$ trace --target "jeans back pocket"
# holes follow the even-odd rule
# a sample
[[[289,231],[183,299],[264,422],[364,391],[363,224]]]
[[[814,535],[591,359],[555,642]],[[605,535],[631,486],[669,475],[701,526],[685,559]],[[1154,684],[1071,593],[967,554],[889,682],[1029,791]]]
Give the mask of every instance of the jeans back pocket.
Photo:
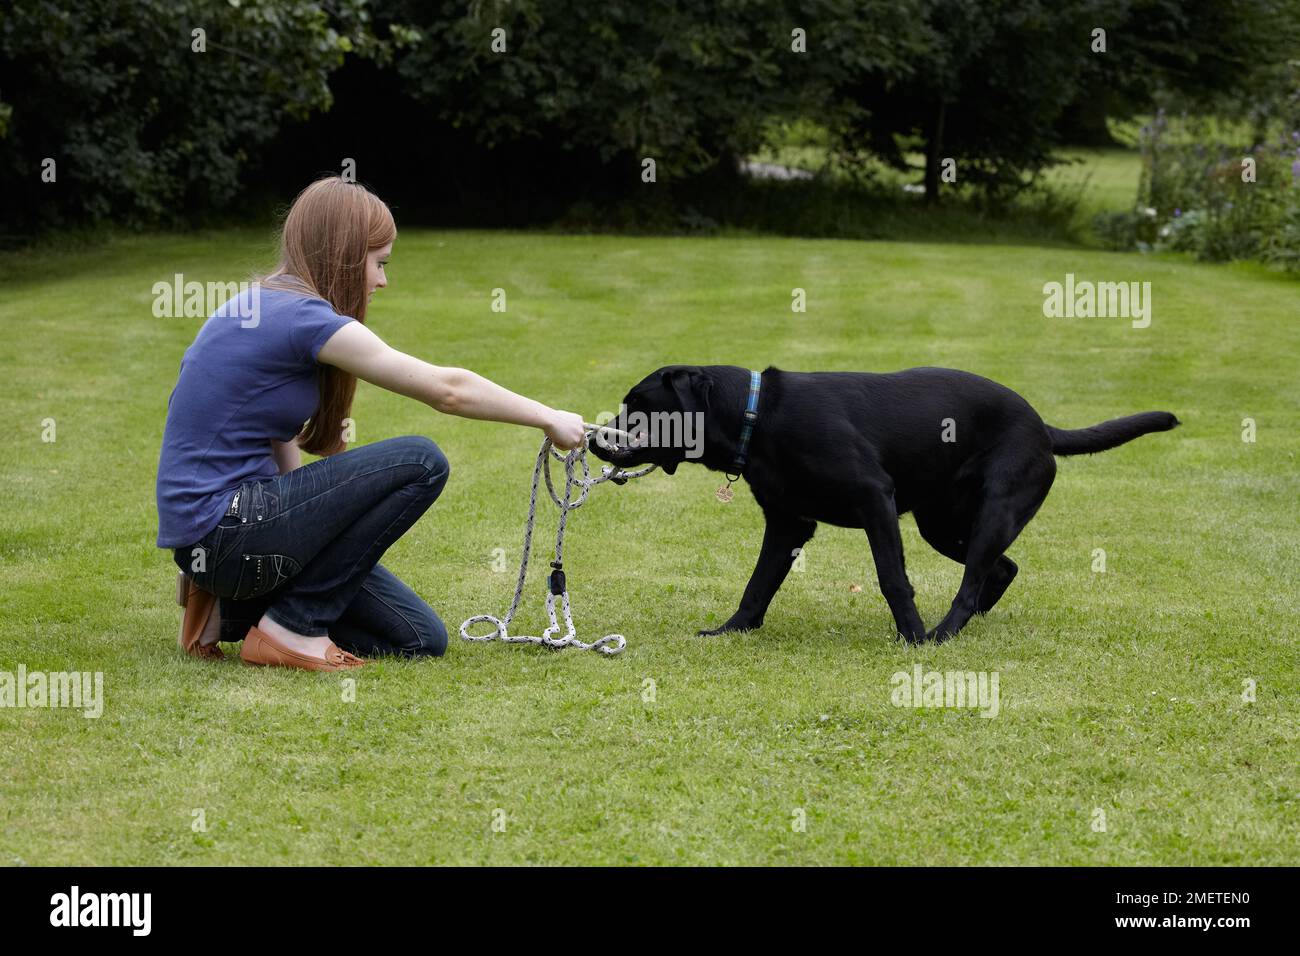
[[[301,571],[301,565],[295,559],[288,555],[274,553],[266,554],[250,554],[242,556],[237,584],[233,596],[233,600],[244,600],[264,595],[280,587]]]

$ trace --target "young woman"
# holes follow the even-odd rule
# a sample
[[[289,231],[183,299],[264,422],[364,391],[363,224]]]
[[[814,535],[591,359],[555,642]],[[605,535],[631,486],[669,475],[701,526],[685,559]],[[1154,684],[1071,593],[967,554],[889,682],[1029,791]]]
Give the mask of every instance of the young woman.
[[[208,319],[185,354],[169,404],[157,475],[158,547],[171,548],[181,573],[178,599],[185,609],[179,642],[186,652],[202,659],[223,660],[217,641],[244,641],[240,656],[245,662],[330,671],[362,665],[362,655],[440,655],[447,645],[447,631],[433,609],[377,561],[432,504],[448,479],[449,463],[436,444],[425,436],[401,436],[344,451],[342,436],[358,378],[458,416],[538,427],[560,448],[573,448],[585,439],[582,418],[515,394],[466,369],[434,366],[389,347],[364,324],[372,294],[387,285],[384,268],[397,232],[388,207],[363,186],[331,176],[309,185],[294,202],[283,225],[281,259],[275,271]],[[301,467],[299,449],[327,457]]]

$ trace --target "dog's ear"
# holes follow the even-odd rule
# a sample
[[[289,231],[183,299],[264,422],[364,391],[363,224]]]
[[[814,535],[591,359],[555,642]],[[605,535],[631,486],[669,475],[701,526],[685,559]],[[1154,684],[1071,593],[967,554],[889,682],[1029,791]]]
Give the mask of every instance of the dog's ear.
[[[682,411],[689,414],[706,412],[709,407],[709,398],[712,382],[711,378],[698,367],[687,366],[677,368],[663,372],[662,378],[664,386],[675,394]]]

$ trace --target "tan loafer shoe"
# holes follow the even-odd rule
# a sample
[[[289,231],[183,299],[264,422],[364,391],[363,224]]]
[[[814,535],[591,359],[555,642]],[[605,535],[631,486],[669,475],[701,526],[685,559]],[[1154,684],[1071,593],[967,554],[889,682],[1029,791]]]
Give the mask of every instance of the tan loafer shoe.
[[[340,649],[331,641],[327,646],[324,659],[307,656],[289,648],[272,636],[254,626],[249,629],[240,651],[240,658],[251,665],[280,666],[319,671],[333,671],[356,668],[365,664],[364,660]]]
[[[218,600],[216,595],[197,586],[191,578],[182,571],[178,571],[177,588],[177,601],[184,611],[177,644],[187,655],[206,660],[224,660],[225,656],[217,644],[204,645],[199,642]]]

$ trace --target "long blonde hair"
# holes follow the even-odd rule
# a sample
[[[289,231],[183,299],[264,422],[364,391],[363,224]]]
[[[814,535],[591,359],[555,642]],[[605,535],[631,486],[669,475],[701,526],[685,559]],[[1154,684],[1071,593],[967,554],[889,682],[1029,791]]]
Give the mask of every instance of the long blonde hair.
[[[294,200],[280,230],[280,260],[274,271],[258,280],[266,287],[286,289],[322,298],[340,315],[365,323],[367,303],[365,276],[367,254],[395,240],[395,223],[388,206],[366,187],[335,175],[312,182]],[[327,456],[343,450],[342,422],[350,414],[357,378],[339,367],[322,364],[319,375],[319,405],[297,437],[300,448],[312,454]]]

